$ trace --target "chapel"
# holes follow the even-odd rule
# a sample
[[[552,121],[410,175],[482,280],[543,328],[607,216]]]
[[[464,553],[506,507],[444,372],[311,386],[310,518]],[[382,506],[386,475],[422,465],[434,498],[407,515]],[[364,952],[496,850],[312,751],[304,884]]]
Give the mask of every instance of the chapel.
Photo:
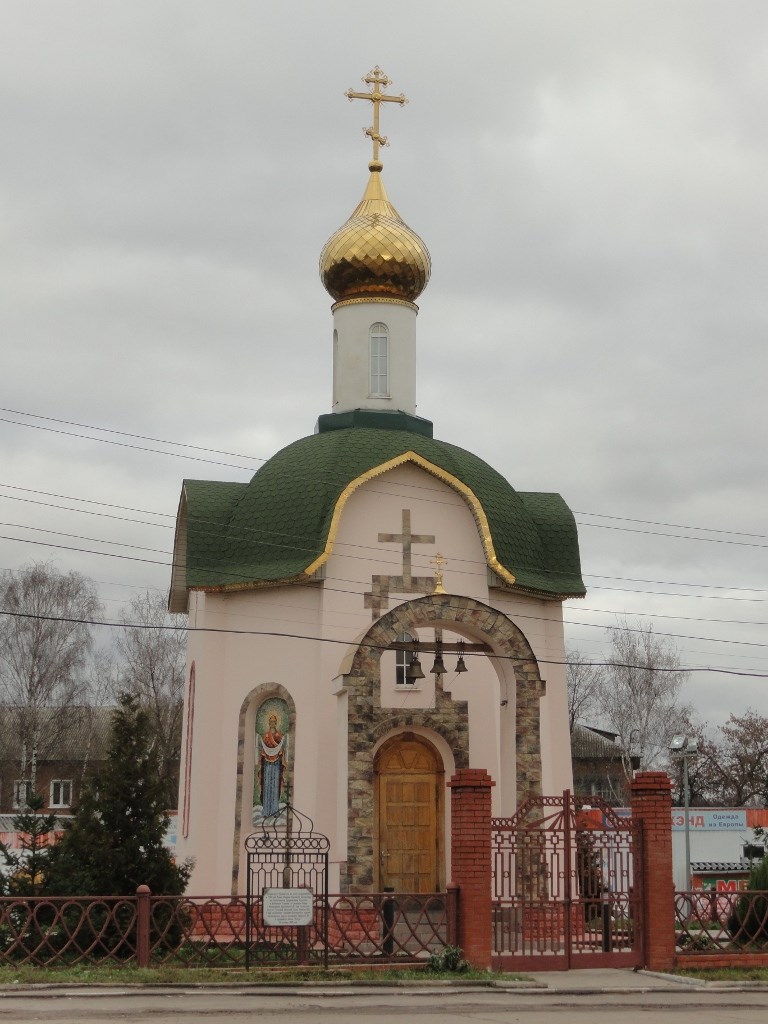
[[[275,454],[245,483],[185,479],[178,508],[169,608],[190,615],[177,844],[177,856],[195,858],[190,892],[216,894],[245,892],[245,838],[260,826],[288,827],[286,807],[297,808],[330,840],[330,892],[442,891],[451,880],[448,782],[457,768],[482,767],[493,777],[493,814],[507,817],[528,796],[572,787],[562,613],[564,599],[584,595],[575,522],[560,494],[518,491],[478,455],[434,437],[433,423],[416,413],[417,304],[429,281],[432,266],[427,246],[391,203],[382,179],[380,107],[406,98],[386,93],[390,81],[377,66],[364,80],[369,89],[346,94],[372,103],[372,158],[362,200],[321,250],[320,279],[331,298],[333,379],[330,411],[320,414],[314,431]]]

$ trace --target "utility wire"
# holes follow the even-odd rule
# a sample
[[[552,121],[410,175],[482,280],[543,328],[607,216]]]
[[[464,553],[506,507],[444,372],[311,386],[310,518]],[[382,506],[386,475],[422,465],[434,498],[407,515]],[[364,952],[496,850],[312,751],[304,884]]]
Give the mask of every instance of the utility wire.
[[[16,496],[0,494],[0,498],[30,503],[59,510],[92,515],[142,525],[167,529],[173,529],[172,524],[156,523],[84,509],[73,508]],[[684,583],[669,581],[648,580],[583,574],[588,579],[605,579],[621,581],[646,583],[667,586],[683,586],[754,593],[768,593],[768,591],[755,588],[731,587],[708,584]],[[59,498],[70,501],[80,501],[121,510],[173,519],[176,517],[168,513],[161,513],[70,496],[18,487],[1,483],[0,486]],[[265,530],[250,530],[246,527],[244,532],[257,534],[261,544],[278,547],[289,547],[293,550],[298,549],[297,541],[302,539],[293,534],[280,533],[276,531],[268,531],[269,537],[283,537],[291,543],[280,544],[276,541],[265,540]],[[707,597],[707,595],[670,594],[666,592],[654,592],[633,590],[629,588],[593,587],[593,589],[614,590],[630,593],[655,593],[659,596],[682,597]],[[346,548],[355,548],[369,552],[375,552],[381,557],[383,553],[381,548],[372,545],[350,544],[339,544]],[[198,525],[204,526],[208,525],[220,530],[222,524],[209,522],[205,520],[195,520]],[[210,536],[233,539],[233,534],[219,532]],[[34,529],[23,524],[4,524],[17,528]],[[120,543],[92,538],[82,538],[100,543]],[[742,598],[728,597],[727,600],[760,600],[752,598]],[[453,566],[452,571],[456,573],[467,572]],[[315,546],[304,549],[314,554]],[[518,571],[532,567],[517,566]],[[239,539],[244,539],[246,533],[241,533]],[[452,559],[452,561],[468,561],[465,559]],[[544,571],[539,566],[536,571]],[[478,575],[475,571],[470,575]],[[358,557],[352,555],[345,557]]]
[[[254,472],[253,467],[246,467],[182,453],[149,448],[107,438],[103,438],[80,434],[51,427],[47,427],[39,424],[25,423],[0,416],[0,422],[12,424],[65,436],[95,441],[125,448],[156,454],[160,454],[239,470],[247,472]]]
[[[0,407],[0,411],[63,425],[101,432],[183,448],[263,463],[271,461],[266,458],[214,449],[202,446],[158,438],[150,436],[91,425],[44,415]],[[78,434],[36,424],[0,417],[0,422],[43,430],[74,437],[107,443],[157,454],[165,454],[246,471],[255,471],[253,467],[244,467],[174,452],[169,452],[113,441],[109,439]],[[694,526],[689,524],[672,524],[666,522],[580,511],[573,514],[597,518],[607,518],[623,522],[630,522],[676,529],[698,530],[768,540],[768,535],[716,528]],[[604,526],[612,529],[661,536],[679,537],[679,534],[663,534],[653,531],[630,530],[629,528]],[[684,535],[681,539],[702,540],[724,543],[740,543],[736,541],[722,541],[715,538],[699,538]],[[428,488],[415,485],[400,485],[423,490],[429,489],[437,492],[437,488]],[[583,523],[584,526],[600,526],[604,524]],[[768,545],[753,545],[757,547],[764,547]]]
[[[196,445],[184,442],[180,442],[108,428],[32,413],[1,407],[0,412],[5,412],[12,415],[28,417],[69,426],[75,426],[82,429],[95,430],[116,435],[163,444],[186,448],[203,452],[263,462],[267,460],[256,457]],[[21,422],[19,425],[28,425]]]
[[[736,640],[707,637],[693,636],[655,631],[655,636],[704,642],[763,648],[768,648],[768,644],[754,641]],[[589,623],[563,619],[563,624],[591,628],[606,629],[605,625],[597,623]],[[145,563],[151,560],[108,552],[95,552],[86,553],[103,554],[124,559],[130,559]],[[327,587],[328,591],[362,597],[364,592],[354,590],[350,591],[340,588]],[[548,622],[553,620],[540,616],[536,616],[519,613],[514,617],[528,620]],[[641,628],[627,627],[621,627],[627,632],[643,632]],[[160,564],[171,568],[174,563],[165,563],[155,562],[152,564]],[[51,544],[51,548],[64,546]],[[8,539],[1,535],[0,539]],[[43,543],[41,542],[29,541],[32,543]]]
[[[123,555],[112,552],[103,552],[91,549],[85,549],[23,538],[14,538],[0,535],[0,539],[4,539],[90,554],[98,554],[173,568],[174,563]],[[22,527],[61,536],[104,544],[109,544],[147,552],[160,554],[165,553],[163,549],[157,549],[125,544],[121,542],[107,541],[39,528]],[[695,617],[675,616],[660,614],[654,617],[724,624],[765,626],[766,623],[735,620],[716,620]],[[680,637],[675,634],[658,633],[657,635],[712,642],[768,647],[768,644],[760,644],[752,642],[702,637]],[[363,597],[364,591],[325,586],[328,591]],[[599,624],[563,620],[569,624],[597,628],[610,628]],[[250,577],[244,574],[231,572],[226,574],[233,577],[234,581],[250,582]],[[610,610],[585,608],[582,610],[602,614],[618,614]],[[534,619],[541,621],[551,621],[545,617],[520,615],[520,617]],[[300,582],[292,585],[312,585]],[[653,613],[636,613],[643,614],[653,617]],[[0,524],[1,525],[19,526],[17,524]],[[362,580],[359,585],[366,586]],[[354,584],[358,581],[346,581]],[[189,566],[194,569],[199,567]]]
[[[232,635],[243,635],[269,637],[345,645],[349,646],[349,638],[339,639],[309,635],[279,632],[168,624],[129,623],[105,620],[85,619],[62,616],[48,616],[0,609],[0,614],[11,617],[101,627],[194,633],[199,632]],[[759,678],[768,678],[768,673],[757,673],[703,666],[691,667],[652,666],[612,661],[598,662],[579,662],[590,667],[626,668],[667,674],[701,672]],[[530,656],[494,655],[499,660],[523,663],[530,660]],[[567,660],[536,658],[537,663],[566,666],[574,663]],[[363,642],[358,645],[375,650],[386,651],[392,649],[387,646]],[[466,652],[466,657],[485,657],[485,655]]]

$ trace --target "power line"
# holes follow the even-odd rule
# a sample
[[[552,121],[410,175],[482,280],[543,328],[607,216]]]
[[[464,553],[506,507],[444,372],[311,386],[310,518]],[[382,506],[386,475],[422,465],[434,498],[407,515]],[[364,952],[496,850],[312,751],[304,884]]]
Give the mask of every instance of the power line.
[[[85,619],[63,616],[51,616],[0,609],[0,614],[11,617],[101,627],[194,633],[198,632],[220,634],[257,636],[335,644],[349,646],[349,638],[336,639],[303,634],[285,633],[274,631],[244,630],[219,627],[207,627],[167,624],[129,623],[103,620]],[[768,678],[768,673],[758,673],[702,666],[683,667],[653,666],[612,661],[579,662],[590,667],[627,668],[668,674],[700,672],[758,678]],[[494,659],[524,663],[530,660],[530,656],[494,655]],[[536,658],[537,663],[566,666],[574,663],[567,660]],[[363,642],[357,645],[375,650],[386,651],[392,649],[387,646]],[[467,652],[466,657],[486,657]]]
[[[92,504],[128,511],[174,519],[175,521],[175,514],[159,512],[95,500],[60,494],[55,492],[51,492],[4,483],[0,483],[0,487],[51,497],[88,504]],[[72,511],[81,511],[74,508]]]
[[[659,526],[675,529],[688,529],[719,533],[726,533],[731,535],[751,537],[758,539],[764,539],[768,540],[768,535],[758,534],[717,528],[701,527],[688,524],[677,524],[658,521],[653,521],[629,517],[616,516],[607,514],[577,511],[572,510],[574,516],[580,515],[598,518],[605,518],[648,525]]]
[[[135,433],[97,426],[44,415],[0,407],[0,411],[53,423],[106,433],[183,448],[263,463],[268,462],[269,458],[247,455]],[[254,471],[254,467],[245,467],[175,452],[169,452],[113,441],[107,438],[95,437],[0,417],[0,422],[32,428],[84,439],[108,443],[156,454],[165,454],[246,471]],[[768,540],[768,535],[685,524],[678,524],[600,513],[574,511],[574,515],[611,519],[617,521],[665,527],[671,529],[684,529],[727,534]],[[743,542],[660,533],[656,531],[633,530],[627,527],[613,527],[601,524],[583,522],[578,525],[618,530],[655,536],[668,536],[674,538],[736,544]],[[438,488],[401,484],[412,489],[431,490],[438,494]],[[768,547],[768,545],[745,545],[743,546]]]
[[[768,622],[749,620],[739,620],[717,619],[702,617],[685,616],[651,612],[633,612],[630,614],[642,617],[650,617],[656,619],[670,619],[683,621],[704,622],[716,624],[738,625],[745,626],[757,626],[764,627],[768,626]],[[611,615],[615,615],[616,611],[612,609],[599,609],[580,606],[577,611]]]
[[[584,572],[585,577],[589,580],[613,580],[624,583],[645,583],[660,587],[697,587],[702,590],[729,590],[744,591],[751,594],[768,594],[768,590],[762,590],[756,587],[730,587],[709,583],[682,583],[678,581],[662,580],[639,580],[634,577],[608,577],[592,572]],[[644,594],[646,592],[641,590],[632,593]],[[684,595],[672,595],[676,596],[686,596]]]
[[[729,540],[711,537],[699,537],[690,535],[666,533],[659,531],[634,529],[629,527],[613,526],[606,524],[579,522],[578,526],[591,527],[609,530],[634,533],[643,536],[656,536],[682,540],[698,541],[716,544],[723,544],[762,549],[768,548],[768,544],[759,544],[743,541]],[[721,532],[731,532],[729,531],[717,531]]]
[[[732,597],[720,595],[710,595],[677,593],[666,591],[656,591],[638,590],[627,588],[600,586],[590,586],[589,591],[604,591],[676,598],[692,598],[702,600],[736,601],[754,603],[765,603],[765,598]],[[763,594],[766,591],[755,591]],[[747,588],[732,588],[740,590]],[[693,587],[697,584],[688,584]]]
[[[687,619],[688,621],[717,622],[727,624],[743,624],[732,620],[711,620],[703,618],[690,618],[682,616],[668,616],[632,611],[632,617]],[[156,586],[132,584],[94,579],[94,583],[106,586],[119,587],[136,591],[156,590]],[[709,657],[727,657],[755,661],[757,656],[753,654],[747,655],[740,655],[730,651],[726,654],[693,650],[688,653],[705,654]],[[573,637],[572,642],[579,644],[599,644],[605,646],[610,642],[608,638],[588,637]],[[601,614],[623,614],[617,610],[584,608],[579,610]],[[225,614],[227,618],[239,618],[250,619],[255,618],[253,614],[243,615],[227,610]],[[546,632],[534,634],[530,631],[527,635],[530,639],[534,637],[546,644],[549,638]],[[299,605],[278,601],[272,605],[295,610]],[[119,604],[125,601],[118,598],[102,598],[103,602]],[[566,619],[565,624],[593,628],[597,624],[587,624],[571,623]],[[0,567],[0,573],[11,573],[16,570],[6,567]],[[359,595],[359,591],[342,591],[335,588],[327,588],[339,592]],[[543,622],[552,621],[543,617],[527,617]],[[607,633],[612,627],[605,625],[600,625]],[[269,620],[278,621],[270,611]],[[297,622],[296,618],[292,617],[283,621]],[[343,612],[344,615],[354,615],[354,612]],[[760,624],[749,622],[744,625],[753,625]],[[352,583],[357,581],[345,581]]]
[[[140,525],[169,529],[174,529],[174,525],[170,523],[154,523],[142,520],[89,509],[81,509],[14,495],[0,494],[0,498],[57,510],[95,516]]]
[[[768,648],[768,644],[752,641],[736,640],[708,637],[692,636],[662,632],[656,632],[657,636],[679,639],[692,640],[733,645]],[[173,567],[174,563],[155,561],[116,553],[87,550],[82,553],[98,554],[146,563],[162,565],[169,568]],[[603,624],[578,622],[573,620],[562,619],[564,624],[573,625],[589,628],[607,629]],[[348,590],[324,585],[324,589],[336,593],[343,593],[363,597],[364,591],[360,590]],[[542,616],[535,616],[518,613],[516,618],[547,622],[552,620]],[[20,539],[22,542],[72,550],[64,545]],[[248,577],[235,573],[226,574],[246,582]],[[626,632],[642,632],[641,629],[626,627]],[[0,535],[0,539],[15,539]],[[298,583],[293,585],[301,586],[306,584]],[[84,550],[75,548],[78,552]],[[361,580],[361,587],[365,585]]]
[[[0,494],[0,498],[26,502],[63,511],[88,514],[136,524],[169,529],[174,528],[169,524],[146,522],[132,518],[92,511],[88,509],[70,508],[46,502],[37,502],[32,499]],[[587,579],[603,579],[654,584],[666,586],[682,586],[753,593],[768,593],[768,591],[755,588],[729,587],[709,584],[683,583],[668,581],[645,580],[584,574]],[[175,519],[174,515],[87,499],[18,487],[14,485],[0,484],[3,487],[59,498],[70,501],[76,501],[171,519]],[[661,596],[686,598],[740,600],[756,601],[761,599],[753,598],[721,597],[710,595],[671,594],[667,592],[656,592],[636,590],[629,588],[615,588],[602,586],[592,589],[611,590],[629,593],[646,593]],[[265,540],[265,530],[250,530],[246,527],[247,532],[257,534],[262,544],[277,547],[290,547],[294,550],[298,549],[297,541],[303,539],[294,534],[282,533],[275,531],[268,531],[268,536],[283,537],[291,544]],[[369,552],[376,552],[381,559],[383,553],[381,548],[368,545],[342,543],[338,546],[357,548]],[[24,524],[5,524],[16,528],[35,529],[41,532],[46,532],[43,528],[28,527]],[[84,539],[99,543],[119,544],[119,542],[84,537]],[[220,524],[202,520],[195,520],[202,526],[209,525],[220,529]],[[232,534],[219,532],[214,536],[232,539]],[[315,552],[314,546],[305,548],[307,552]],[[458,573],[467,572],[454,567],[452,571]],[[531,567],[517,566],[518,571]],[[351,558],[359,556],[345,555]],[[478,575],[475,571],[470,575]],[[139,545],[124,545],[137,547]]]
[[[8,528],[20,528],[36,532],[43,532],[55,536],[59,536],[103,544],[122,547],[130,549],[162,554],[167,552],[165,549],[158,549],[117,541],[89,537],[48,528],[28,526],[24,524],[14,523],[0,522],[0,526]],[[24,541],[20,537],[19,540]]]
[[[257,461],[268,461],[254,456],[213,449],[202,446],[123,431],[112,428],[107,428],[49,416],[0,407],[0,412],[5,412],[14,415],[19,415],[70,426],[75,426],[82,429],[94,430],[151,442],[176,446],[209,453]],[[18,425],[27,425],[23,422]]]
[[[22,538],[11,538],[0,534],[0,539],[14,540],[18,542],[52,547],[56,549],[73,550],[81,553],[103,555],[150,564],[154,564],[172,568],[175,563],[141,558],[110,552],[102,552],[90,549],[82,549],[69,546]],[[768,647],[768,645],[756,642],[707,637],[692,636],[657,632],[657,636],[665,636],[673,638],[746,646]],[[362,597],[364,590],[347,590],[342,588],[326,586],[325,589],[332,592],[349,594]],[[564,619],[563,623],[591,628],[610,628],[601,624],[579,622]],[[142,548],[135,545],[119,545],[152,553],[161,553],[161,549]],[[239,581],[247,582],[251,578],[242,574],[229,572],[228,575]],[[516,617],[541,621],[552,621],[544,617],[520,614]],[[76,539],[91,539],[62,533],[63,536],[72,536]],[[713,620],[691,618],[690,621],[719,621]],[[749,623],[733,622],[738,625],[748,624],[763,625],[762,623]],[[684,619],[686,617],[668,616],[658,616],[663,617]],[[617,614],[609,611],[600,611],[601,614]],[[116,544],[120,542],[96,541],[100,543],[110,543]],[[306,584],[300,582],[292,585],[302,586]],[[362,580],[359,585],[366,586]],[[53,533],[58,531],[45,531]]]
[[[182,453],[150,448],[118,441],[108,438],[103,438],[80,434],[51,427],[47,427],[39,424],[25,423],[0,416],[0,421],[11,424],[70,437],[95,441],[120,447],[155,454],[159,454],[240,470],[246,472],[253,472],[253,467],[246,467]]]

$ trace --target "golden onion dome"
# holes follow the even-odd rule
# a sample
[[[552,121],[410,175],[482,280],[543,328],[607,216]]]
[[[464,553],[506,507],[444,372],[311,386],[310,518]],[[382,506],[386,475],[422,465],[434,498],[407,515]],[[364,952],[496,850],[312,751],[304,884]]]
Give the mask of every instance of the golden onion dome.
[[[374,161],[369,164],[371,174],[364,196],[347,222],[332,235],[323,248],[320,258],[320,274],[324,287],[336,301],[356,299],[415,301],[427,285],[431,270],[431,261],[427,247],[420,237],[407,226],[389,200],[381,178],[381,163]]]

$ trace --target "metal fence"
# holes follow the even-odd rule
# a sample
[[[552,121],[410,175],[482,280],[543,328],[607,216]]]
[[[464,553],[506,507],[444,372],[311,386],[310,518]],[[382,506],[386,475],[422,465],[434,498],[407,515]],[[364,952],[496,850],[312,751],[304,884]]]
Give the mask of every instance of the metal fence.
[[[79,964],[131,964],[135,966],[245,967],[247,936],[252,936],[247,952],[252,966],[267,966],[322,962],[349,963],[418,963],[448,945],[456,944],[456,893],[329,895],[322,911],[327,915],[327,937],[323,950],[318,949],[321,933],[316,927],[264,927],[259,899],[250,903],[251,929],[247,929],[248,900],[244,897],[156,897],[142,887],[136,896],[115,898],[72,897],[0,898],[0,966],[31,964],[52,967]]]
[[[676,951],[677,955],[740,954],[768,953],[768,891],[745,891],[725,892],[697,890],[677,893],[675,900],[676,932]]]

